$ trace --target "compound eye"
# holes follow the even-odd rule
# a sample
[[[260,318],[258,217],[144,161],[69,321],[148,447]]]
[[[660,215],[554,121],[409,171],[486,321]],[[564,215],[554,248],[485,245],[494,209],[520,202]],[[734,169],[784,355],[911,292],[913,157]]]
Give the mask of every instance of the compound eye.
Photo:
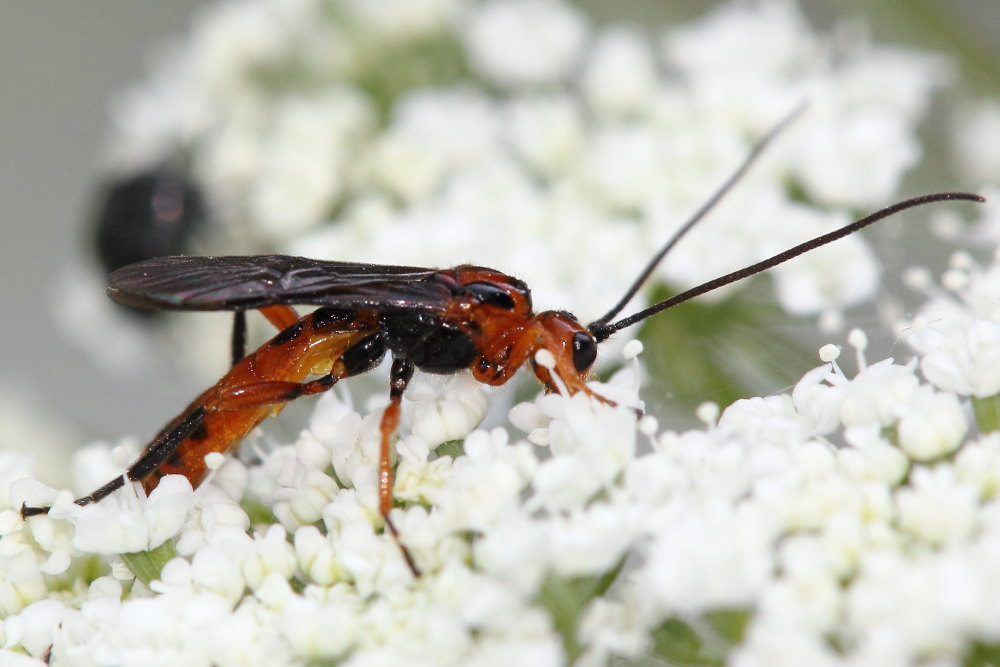
[[[515,302],[509,293],[501,287],[488,282],[472,282],[465,285],[464,289],[481,303],[494,306],[508,310],[514,310],[515,306]]]
[[[574,334],[572,345],[573,345],[573,361],[575,369],[580,373],[587,371],[593,364],[597,355],[597,342],[586,332],[579,331]]]

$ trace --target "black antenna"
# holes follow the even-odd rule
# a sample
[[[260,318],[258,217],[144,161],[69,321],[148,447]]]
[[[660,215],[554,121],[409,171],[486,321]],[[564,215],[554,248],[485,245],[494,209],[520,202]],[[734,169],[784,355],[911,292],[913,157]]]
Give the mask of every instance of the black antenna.
[[[964,200],[982,203],[986,201],[983,196],[967,193],[938,193],[920,196],[896,203],[832,232],[820,236],[793,247],[770,258],[704,283],[644,309],[630,316],[609,324],[599,320],[587,326],[590,332],[599,343],[615,332],[639,322],[651,316],[708,292],[767,270],[798,256],[849,235],[867,226],[901,211],[930,203],[949,200]]]
[[[600,328],[605,324],[628,304],[665,256],[700,220],[704,218],[744,175],[772,140],[798,117],[807,105],[803,103],[791,112],[758,141],[743,162],[700,208],[692,215],[649,262],[619,301],[605,314],[590,325],[592,331],[594,327]]]

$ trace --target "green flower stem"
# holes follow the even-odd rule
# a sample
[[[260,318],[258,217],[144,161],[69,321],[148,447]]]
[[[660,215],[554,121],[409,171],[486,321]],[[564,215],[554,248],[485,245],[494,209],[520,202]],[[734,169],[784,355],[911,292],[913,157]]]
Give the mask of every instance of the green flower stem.
[[[991,433],[1000,430],[1000,394],[985,398],[972,398],[972,404],[973,410],[977,425],[982,433]]]
[[[589,601],[605,593],[618,576],[624,560],[611,570],[600,576],[565,579],[549,576],[544,582],[538,596],[538,601],[549,610],[555,627],[562,637],[567,658],[570,662],[578,656],[581,650],[577,637],[577,630],[581,612]]]
[[[121,554],[123,559],[135,576],[147,586],[155,579],[159,578],[162,568],[166,563],[177,555],[173,541],[169,540],[149,551],[126,553]]]

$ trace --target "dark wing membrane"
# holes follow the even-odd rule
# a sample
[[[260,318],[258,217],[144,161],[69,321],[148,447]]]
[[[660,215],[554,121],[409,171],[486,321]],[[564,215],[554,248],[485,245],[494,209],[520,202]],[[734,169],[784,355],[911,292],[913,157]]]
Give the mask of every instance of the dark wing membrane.
[[[255,256],[176,256],[156,258],[129,265],[112,272],[109,281],[108,295],[118,303],[144,309],[199,310],[234,310],[251,309],[278,304],[326,305],[349,308],[375,308],[381,310],[441,310],[450,294],[445,286],[430,279],[439,271],[423,268],[329,261],[282,255]]]

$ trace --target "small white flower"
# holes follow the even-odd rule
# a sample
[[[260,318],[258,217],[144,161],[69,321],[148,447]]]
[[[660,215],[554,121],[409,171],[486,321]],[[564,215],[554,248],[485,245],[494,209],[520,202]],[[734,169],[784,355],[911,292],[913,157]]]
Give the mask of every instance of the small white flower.
[[[997,182],[1000,178],[1000,158],[995,151],[989,150],[990,146],[1000,145],[1000,101],[991,98],[959,110],[956,121],[949,125],[952,129],[956,164],[970,182]]]
[[[17,614],[8,616],[4,618],[2,627],[6,646],[12,646],[21,645],[31,656],[41,657],[51,645],[51,639],[59,624],[66,609],[66,605],[56,599],[45,599],[33,603],[27,606]]]
[[[575,512],[564,518],[560,517],[551,519],[545,529],[548,534],[551,553],[561,555],[554,563],[554,570],[557,575],[568,578],[599,575],[609,572],[621,561],[642,529],[645,517],[642,511],[624,504],[605,503],[601,502],[593,505],[581,512]]]
[[[536,591],[546,570],[546,564],[551,555],[544,525],[539,522],[524,521],[518,515],[511,513],[494,522],[489,531],[474,544],[473,552],[477,565],[486,573],[504,582],[522,595],[529,595]]]
[[[10,667],[44,667],[45,663],[41,659],[37,659],[23,653],[10,650],[4,648],[0,648],[0,659],[6,665]]]
[[[294,538],[294,545],[298,566],[309,579],[320,585],[328,585],[346,577],[346,573],[338,561],[330,544],[315,526],[302,526],[296,530]]]
[[[127,482],[122,490],[111,495],[99,502],[80,506],[68,501],[56,501],[48,515],[54,519],[68,520],[74,527],[73,546],[80,550],[95,553],[112,554],[145,551],[152,549],[179,533],[195,500],[190,482],[180,474],[165,476],[146,499]]]
[[[455,21],[463,3],[453,0],[384,0],[374,5],[364,0],[346,0],[343,4],[353,20],[358,21],[367,29],[375,31],[379,38],[395,41],[404,41],[435,34]]]
[[[651,105],[652,99],[659,87],[659,76],[649,40],[635,29],[616,26],[602,32],[598,37],[590,54],[582,79],[583,92],[590,107],[599,114],[611,116],[643,115]]]
[[[367,177],[375,184],[408,201],[416,202],[427,199],[441,188],[452,171],[459,170],[487,157],[495,148],[498,120],[492,103],[483,95],[471,90],[416,92],[399,102],[393,122],[376,143],[365,162]]]
[[[358,492],[342,491],[337,496],[338,502],[332,503],[325,508],[323,521],[327,529],[327,537],[340,567],[360,594],[364,596],[384,588],[393,588],[411,580],[412,574],[402,557],[398,546],[388,532],[377,534],[373,525],[378,514],[359,504]],[[372,505],[376,499],[372,488]]]
[[[286,539],[287,534],[283,527],[276,525],[271,525],[263,537],[257,536],[255,540],[250,554],[243,556],[241,565],[243,577],[250,588],[255,588],[262,584],[267,577],[276,574],[286,579],[290,579],[295,570],[296,560],[294,548]]]
[[[444,387],[436,390],[425,383],[414,382],[408,387],[406,409],[412,421],[412,432],[422,437],[429,446],[433,447],[446,442],[459,439],[469,434],[482,419],[486,412],[487,402],[483,387],[467,373],[460,373],[449,379]]]
[[[811,434],[810,424],[798,414],[790,397],[786,395],[780,395],[739,400],[730,405],[721,415],[718,422],[718,428],[724,432],[736,434],[750,442],[784,445],[800,444],[808,439]]]
[[[1000,264],[996,263],[984,268],[973,263],[957,260],[950,272],[950,288],[955,294],[954,298],[939,295],[930,299],[910,322],[902,323],[898,328],[911,346],[921,353],[921,370],[930,382],[944,391],[984,398],[1000,394],[1000,309],[997,305],[1000,294]]]
[[[738,667],[795,667],[801,665],[809,665],[817,667],[840,667],[843,663],[843,659],[830,645],[826,638],[810,632],[803,632],[796,615],[796,609],[792,606],[776,618],[765,617],[758,623],[754,623],[748,628],[744,642],[735,649],[730,663]],[[889,664],[875,662],[870,664]]]
[[[578,102],[568,95],[550,94],[546,95],[516,97],[505,110],[509,120],[501,129],[505,128],[518,154],[535,169],[550,177],[557,177],[572,165],[582,151],[584,143],[584,118]]]
[[[21,489],[17,495],[22,503],[27,501],[29,505],[34,506],[35,499],[26,495],[31,493],[30,487],[25,489],[25,482],[19,481],[30,477],[33,460],[27,455],[15,452],[2,452],[0,456],[0,511],[19,507],[18,498],[12,497],[11,488],[13,482],[18,481]],[[41,487],[36,486],[34,491],[45,496],[45,490]],[[44,503],[45,498],[38,498]],[[7,531],[0,530],[0,534]]]
[[[968,428],[966,417],[958,398],[954,395],[936,392],[929,387],[925,386],[919,388],[909,402],[899,408],[899,419],[897,430],[900,448],[916,461],[927,461],[951,453],[961,445]]]
[[[273,572],[264,577],[254,589],[254,597],[263,605],[271,609],[280,610],[288,603],[295,599],[295,594],[286,578],[277,573]]]
[[[959,481],[974,488],[982,498],[995,498],[1000,496],[1000,433],[995,432],[964,444],[955,457],[954,463],[956,476]]]
[[[258,172],[254,181],[247,184],[251,217],[265,232],[282,236],[297,230],[302,230],[326,218],[348,185],[347,180],[352,166],[350,162],[355,146],[370,130],[372,112],[351,91],[335,88],[312,97],[287,98],[273,110],[272,126],[262,131],[266,139],[261,150],[262,169]]]
[[[519,505],[520,496],[537,466],[537,461],[526,446],[519,444],[509,445],[505,431],[498,429],[490,432],[476,431],[465,440],[466,456],[456,459],[452,465],[449,484],[436,495],[436,501],[452,529],[482,531],[492,530],[494,526]]]
[[[915,374],[915,361],[904,366],[894,364],[892,359],[888,359],[874,364],[860,371],[852,381],[841,408],[841,417],[845,426],[868,425],[872,424],[889,425],[895,421],[897,406],[906,404],[917,390],[919,381]]]
[[[818,123],[812,126],[818,130],[800,138],[801,144],[797,148],[796,172],[811,195],[822,203],[847,203],[859,207],[869,208],[885,202],[898,190],[902,174],[916,163],[920,156],[919,144],[909,131],[902,115],[892,109],[861,109],[847,114],[841,111],[836,119],[829,118],[830,123]],[[865,168],[856,168],[863,164]]]
[[[740,607],[761,592],[771,575],[775,557],[770,547],[773,524],[754,507],[732,508],[713,502],[701,503],[693,499],[668,505],[663,511],[648,518],[656,531],[646,564],[637,575],[648,594],[665,609],[678,613],[695,613],[715,608]]]
[[[283,610],[279,618],[280,629],[297,655],[309,659],[335,659],[344,655],[358,640],[361,630],[358,610],[354,605],[322,603],[297,596]]]
[[[567,76],[577,62],[588,32],[587,20],[570,5],[539,0],[492,0],[471,11],[466,29],[466,47],[473,65],[482,76],[501,85],[512,86],[526,86],[553,83]]]
[[[241,596],[246,585],[237,560],[233,555],[218,547],[206,545],[195,553],[192,559],[191,566],[192,582],[196,590],[204,590],[223,597],[235,603]]]
[[[912,480],[910,485],[899,490],[896,494],[901,526],[908,532],[932,544],[939,544],[967,537],[976,527],[977,496],[972,488],[956,481],[954,471],[950,466],[939,465],[931,469],[916,466],[911,474]]]
[[[880,434],[878,425],[874,424],[867,426],[846,428],[844,434],[844,440],[852,446],[838,449],[837,455],[841,468],[848,474],[855,479],[889,485],[895,485],[902,481],[909,470],[910,462],[905,453],[898,448],[890,445]]]
[[[428,462],[425,456],[418,460],[414,456],[401,454],[401,460],[396,470],[394,485],[394,496],[403,500],[417,502],[432,503],[440,490],[447,486],[453,476],[452,462],[449,457],[441,457]],[[415,440],[420,442],[422,450],[426,452],[426,447],[418,436],[410,436],[404,441],[397,441],[397,452],[403,452],[407,444],[412,444]]]
[[[756,7],[737,5],[721,7],[700,20],[669,32],[663,39],[663,48],[668,61],[690,72],[696,82],[699,76],[718,76],[737,81],[748,78],[757,83],[762,79],[775,77],[793,68],[808,68],[823,53],[817,50],[813,35],[791,3],[774,2]]]
[[[614,600],[603,597],[595,599],[585,610],[580,620],[579,635],[588,638],[587,647],[581,659],[583,665],[606,665],[610,655],[631,657],[640,655],[648,646],[647,628],[642,626],[646,619],[637,598],[639,594],[633,587],[628,587],[626,600]]]
[[[643,209],[663,187],[663,174],[669,172],[671,166],[668,152],[665,145],[667,137],[652,126],[641,124],[619,124],[600,128],[595,131],[585,159],[584,185],[593,189],[592,196],[597,197],[600,204],[614,212],[629,212]]]
[[[605,405],[582,393],[567,397],[553,394],[540,397],[538,403],[541,409],[554,417],[547,427],[545,441],[553,453],[553,457],[541,463],[534,480],[535,495],[533,501],[551,508],[573,505],[586,500],[601,490],[622,471],[627,460],[633,456],[636,445],[635,416],[630,409]]]
[[[796,385],[792,393],[792,402],[797,412],[811,421],[814,431],[818,434],[828,434],[840,425],[840,410],[848,389],[846,385],[846,378],[839,378],[828,366],[824,365],[806,373]]]
[[[1000,393],[1000,373],[995,372],[1000,359],[1000,323],[981,320],[969,321],[966,316],[959,315],[961,320],[948,322],[949,328],[956,327],[950,333],[940,337],[922,358],[921,369],[929,380],[942,390],[983,397],[993,396]],[[923,316],[934,316],[933,311],[928,310]]]

